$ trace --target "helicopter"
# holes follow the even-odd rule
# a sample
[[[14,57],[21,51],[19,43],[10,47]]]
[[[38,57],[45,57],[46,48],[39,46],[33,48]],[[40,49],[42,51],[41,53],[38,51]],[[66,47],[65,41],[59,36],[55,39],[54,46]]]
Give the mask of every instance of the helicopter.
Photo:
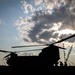
[[[63,39],[51,44],[37,45],[22,46],[14,46],[11,48],[17,48],[26,47],[39,46],[48,46],[45,48],[41,49],[37,49],[36,52],[38,50],[42,50],[39,54],[38,56],[19,56],[15,53],[20,52],[22,51],[18,51],[12,52],[13,51],[0,50],[0,52],[1,52],[10,53],[3,58],[6,58],[8,66],[19,67],[26,67],[26,68],[30,67],[28,68],[33,67],[40,67],[38,68],[42,67],[46,68],[44,67],[50,67],[55,65],[56,67],[58,64],[58,62],[60,58],[59,48],[62,49],[67,49],[65,48],[64,48],[54,45],[55,44],[62,42],[73,37],[75,37],[75,34],[72,35],[68,37]],[[26,50],[29,51],[35,51],[35,50]]]

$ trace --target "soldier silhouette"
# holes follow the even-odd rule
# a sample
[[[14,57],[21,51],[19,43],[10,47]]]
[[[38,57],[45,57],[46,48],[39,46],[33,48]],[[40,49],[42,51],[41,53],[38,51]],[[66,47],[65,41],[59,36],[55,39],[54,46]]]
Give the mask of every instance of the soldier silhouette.
[[[53,45],[51,45],[48,47],[44,48],[40,54],[39,53],[40,58],[44,59],[42,60],[45,65],[48,66],[55,66],[53,65],[57,66],[58,62],[59,58],[60,60],[59,51],[59,47],[56,46],[52,44]]]
[[[60,61],[60,65],[62,68],[63,64],[62,61]]]

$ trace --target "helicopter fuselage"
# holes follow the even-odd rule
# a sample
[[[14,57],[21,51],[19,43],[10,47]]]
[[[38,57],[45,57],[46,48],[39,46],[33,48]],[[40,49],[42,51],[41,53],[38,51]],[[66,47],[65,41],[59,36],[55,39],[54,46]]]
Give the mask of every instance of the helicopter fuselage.
[[[7,64],[10,66],[26,66],[24,67],[28,66],[26,67],[30,66],[31,67],[35,66],[38,67],[47,66],[51,65],[49,66],[53,66],[53,64],[57,64],[58,60],[60,59],[59,54],[59,48],[55,46],[51,46],[46,48],[45,48],[41,51],[43,52],[40,52],[38,56],[17,56],[16,54],[12,53],[11,52],[9,59],[8,57]]]

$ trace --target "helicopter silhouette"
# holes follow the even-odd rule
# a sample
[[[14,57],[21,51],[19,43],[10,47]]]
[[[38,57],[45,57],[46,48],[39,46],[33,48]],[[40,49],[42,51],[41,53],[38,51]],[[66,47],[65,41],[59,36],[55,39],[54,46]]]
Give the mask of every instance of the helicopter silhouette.
[[[8,66],[12,66],[17,67],[17,66],[29,68],[27,67],[31,68],[29,67],[34,67],[41,68],[39,67],[43,68],[41,67],[46,68],[51,67],[55,65],[56,67],[58,64],[58,62],[60,58],[59,48],[62,49],[67,49],[65,48],[64,48],[54,45],[55,44],[62,42],[75,36],[75,34],[72,35],[68,37],[63,39],[51,44],[37,45],[22,46],[14,46],[11,48],[18,48],[25,47],[38,46],[49,46],[40,50],[42,50],[39,54],[38,56],[19,56],[15,53],[20,52],[22,51],[16,51],[14,52],[10,51],[0,50],[0,52],[11,53],[7,55],[3,58],[6,58]],[[35,51],[33,50],[26,50],[29,51]],[[36,49],[39,50],[41,49]]]

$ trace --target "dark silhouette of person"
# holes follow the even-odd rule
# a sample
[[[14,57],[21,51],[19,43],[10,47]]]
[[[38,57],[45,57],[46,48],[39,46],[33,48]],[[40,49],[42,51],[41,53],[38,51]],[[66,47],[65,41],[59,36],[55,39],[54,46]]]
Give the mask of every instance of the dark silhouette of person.
[[[62,68],[63,64],[60,60],[60,65]]]
[[[39,55],[41,59],[46,66],[55,66],[53,65],[57,66],[58,62],[59,58],[60,60],[59,51],[59,47],[58,47],[54,45],[50,45],[50,46],[43,49],[41,53],[39,53]]]
[[[65,62],[64,64],[65,68],[67,66],[67,62]]]

